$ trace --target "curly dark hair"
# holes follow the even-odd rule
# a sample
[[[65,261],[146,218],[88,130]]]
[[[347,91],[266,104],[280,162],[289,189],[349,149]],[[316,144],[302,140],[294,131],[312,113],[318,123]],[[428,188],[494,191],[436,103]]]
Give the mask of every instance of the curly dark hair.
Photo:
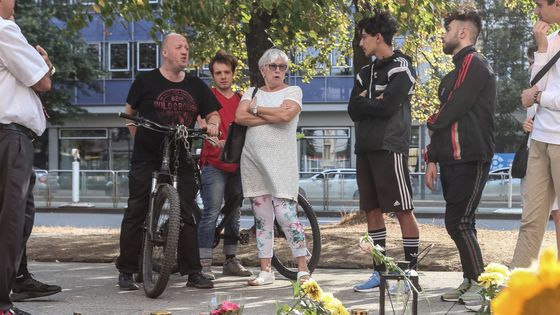
[[[210,72],[213,74],[213,66],[216,62],[225,64],[230,66],[233,74],[234,74],[238,63],[236,58],[232,55],[223,50],[219,50],[210,62],[209,67]]]
[[[447,14],[444,20],[444,26],[446,30],[450,23],[455,20],[462,21],[467,21],[471,23],[475,26],[476,30],[473,40],[475,42],[479,35],[482,27],[482,20],[477,8],[473,4],[469,3],[464,4],[459,6],[455,8],[455,10]]]
[[[358,22],[357,27],[358,31],[360,32],[364,31],[368,34],[374,36],[379,33],[381,34],[384,40],[387,45],[392,46],[392,41],[394,36],[397,31],[397,24],[396,20],[392,17],[388,11],[378,11],[376,10],[373,16],[364,18]]]

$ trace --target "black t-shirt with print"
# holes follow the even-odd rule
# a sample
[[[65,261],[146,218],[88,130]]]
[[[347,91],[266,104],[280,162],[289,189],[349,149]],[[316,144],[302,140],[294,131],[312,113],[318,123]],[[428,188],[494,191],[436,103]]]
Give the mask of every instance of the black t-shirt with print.
[[[183,81],[178,83],[166,80],[157,68],[151,71],[139,74],[131,86],[126,102],[143,117],[161,124],[169,126],[181,124],[190,128],[194,127],[198,115],[204,117],[211,112],[219,110],[221,106],[207,85],[199,78],[186,75]],[[132,161],[162,161],[163,140],[166,134],[139,127],[135,135]]]

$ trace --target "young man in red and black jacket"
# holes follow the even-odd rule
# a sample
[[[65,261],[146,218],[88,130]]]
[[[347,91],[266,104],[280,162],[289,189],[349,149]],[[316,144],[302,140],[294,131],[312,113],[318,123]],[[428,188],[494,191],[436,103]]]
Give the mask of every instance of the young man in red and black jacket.
[[[242,193],[239,164],[224,163],[220,159],[221,151],[225,142],[229,126],[235,117],[235,113],[242,96],[232,90],[233,79],[237,63],[235,56],[220,50],[211,61],[209,67],[214,84],[212,91],[222,107],[218,112],[221,119],[219,127],[221,134],[216,146],[205,140],[200,158],[201,174],[201,195],[204,206],[198,228],[198,241],[200,258],[204,276],[212,280],[216,278],[211,269],[213,253],[213,246],[217,220],[224,200],[231,202],[238,199],[241,203]],[[233,237],[225,238],[223,250],[226,259],[223,268],[223,274],[233,276],[252,276],[251,272],[242,266],[240,262],[236,257],[239,231],[240,210],[238,206],[235,210],[236,215],[230,220],[225,228],[225,234]],[[199,120],[203,128],[204,121]]]
[[[474,46],[481,29],[481,19],[476,9],[466,7],[448,14],[444,24],[446,31],[442,38],[444,46],[444,53],[453,55],[454,70],[449,73],[442,79],[438,92],[441,104],[437,112],[429,118],[427,124],[431,137],[431,141],[426,154],[427,168],[425,177],[427,186],[432,190],[436,190],[437,162],[440,166],[441,180],[446,205],[445,222],[447,231],[457,246],[464,274],[464,281],[459,287],[443,294],[442,299],[446,301],[457,301],[466,303],[480,300],[481,287],[476,283],[484,267],[483,260],[477,238],[475,224],[475,215],[488,174],[494,150],[494,117],[496,98],[496,80],[494,72],[486,59],[477,52]]]

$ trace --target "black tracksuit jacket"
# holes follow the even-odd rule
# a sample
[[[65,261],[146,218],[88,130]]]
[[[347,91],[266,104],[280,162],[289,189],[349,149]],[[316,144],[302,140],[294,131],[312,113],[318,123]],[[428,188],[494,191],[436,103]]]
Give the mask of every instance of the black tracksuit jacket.
[[[496,98],[496,77],[487,60],[477,52],[473,46],[467,46],[457,53],[453,58],[455,69],[449,73],[442,79],[438,91],[439,100],[441,104],[437,112],[428,119],[427,126],[432,133],[431,142],[427,149],[425,157],[426,161],[439,163],[445,165],[474,161],[488,162],[492,160],[495,142],[494,133],[494,118]]]
[[[408,155],[410,139],[411,117],[410,98],[413,93],[416,77],[411,58],[395,49],[393,56],[383,59],[379,59],[362,68],[357,76],[348,106],[348,112],[351,119],[355,122],[356,134],[355,153],[360,154],[380,150],[384,150]],[[368,91],[365,97],[358,95],[364,90]],[[383,94],[382,100],[376,98]]]

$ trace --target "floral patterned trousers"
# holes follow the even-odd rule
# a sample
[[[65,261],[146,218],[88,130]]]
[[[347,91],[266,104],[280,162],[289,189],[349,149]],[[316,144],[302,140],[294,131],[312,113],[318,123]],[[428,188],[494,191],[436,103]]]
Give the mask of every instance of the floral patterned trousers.
[[[255,217],[257,246],[259,258],[272,258],[273,254],[274,240],[274,219],[276,218],[283,231],[286,236],[294,257],[299,257],[306,256],[307,252],[304,229],[297,216],[297,204],[294,200],[272,197],[270,194],[251,198],[252,207]]]

